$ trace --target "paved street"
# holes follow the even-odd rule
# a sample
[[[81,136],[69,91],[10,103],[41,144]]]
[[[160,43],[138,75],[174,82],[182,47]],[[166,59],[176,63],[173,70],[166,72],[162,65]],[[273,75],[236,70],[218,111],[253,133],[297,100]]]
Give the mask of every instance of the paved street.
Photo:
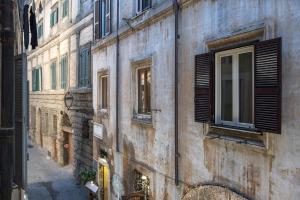
[[[28,196],[29,200],[83,200],[87,199],[87,195],[85,189],[81,186],[76,184],[76,182],[72,175],[71,169],[69,166],[65,167],[61,167],[56,163],[53,160],[47,159],[47,153],[39,147],[34,145],[30,144],[28,150],[30,159],[28,163]]]

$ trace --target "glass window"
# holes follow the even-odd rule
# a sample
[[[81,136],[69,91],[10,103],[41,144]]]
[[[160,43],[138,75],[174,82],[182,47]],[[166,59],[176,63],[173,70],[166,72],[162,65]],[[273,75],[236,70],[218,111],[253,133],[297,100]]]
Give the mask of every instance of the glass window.
[[[109,90],[108,85],[108,75],[102,75],[101,77],[100,75],[99,84],[100,84],[99,87],[99,95],[100,93],[99,100],[99,105],[100,103],[99,107],[102,109],[107,109],[108,107],[108,88]]]
[[[40,39],[43,35],[43,22],[40,22],[38,26],[38,32],[37,30],[38,34],[38,39]]]
[[[63,56],[65,57],[61,58],[60,64],[61,66],[61,87],[62,89],[66,89],[67,87],[68,70],[68,67],[67,56]]]
[[[221,119],[225,121],[232,121],[232,75],[232,56],[221,57]]]
[[[81,50],[80,61],[79,78],[79,87],[89,87],[90,85],[90,49],[88,48],[84,48]]]
[[[62,16],[63,18],[68,15],[69,4],[69,0],[64,0],[63,3],[63,11]]]
[[[57,25],[58,19],[58,8],[54,8],[56,9],[53,9],[50,15],[50,26],[53,27],[56,23]]]
[[[148,68],[146,68],[138,69],[138,74],[137,72],[138,78],[138,113],[145,114],[149,114],[151,111],[151,74],[149,66]]]
[[[151,0],[137,0],[137,9],[138,7],[137,11],[140,12],[141,12],[151,7]]]
[[[52,62],[51,67],[51,89],[54,89],[52,90],[56,89],[56,62]]]
[[[216,53],[216,74],[215,78],[216,88],[215,100],[216,104],[216,113],[215,120],[217,124],[219,124],[249,128],[254,128],[253,121],[253,60],[253,48],[252,46],[246,47],[234,49]]]

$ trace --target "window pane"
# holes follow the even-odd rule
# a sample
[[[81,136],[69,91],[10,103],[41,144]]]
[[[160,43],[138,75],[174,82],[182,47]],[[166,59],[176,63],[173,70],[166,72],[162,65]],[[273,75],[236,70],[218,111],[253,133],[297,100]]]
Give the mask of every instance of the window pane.
[[[144,113],[145,111],[145,103],[144,105],[145,97],[145,86],[144,81],[145,75],[144,70],[138,70],[138,107],[139,113]]]
[[[151,74],[150,69],[147,69],[147,79],[146,86],[147,90],[145,91],[147,91],[146,96],[147,94],[146,99],[146,108],[147,108],[146,112],[150,112],[151,106]]]
[[[107,77],[102,77],[102,108],[107,108]]]
[[[243,123],[253,123],[253,114],[252,110],[253,100],[253,94],[252,71],[252,54],[253,53],[249,52],[247,53],[239,54],[239,121]]]
[[[232,56],[221,57],[221,120],[228,121],[232,121]]]

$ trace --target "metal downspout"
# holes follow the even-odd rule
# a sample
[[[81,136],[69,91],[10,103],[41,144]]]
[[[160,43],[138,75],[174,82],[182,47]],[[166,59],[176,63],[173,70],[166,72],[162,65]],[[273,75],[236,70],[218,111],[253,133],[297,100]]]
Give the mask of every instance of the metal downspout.
[[[120,152],[119,145],[119,0],[117,0],[117,31],[116,29],[117,34],[116,39],[116,151],[119,152]]]
[[[178,88],[178,41],[179,37],[178,32],[178,14],[179,6],[177,0],[174,0],[173,3],[174,8],[175,26],[175,36],[174,40],[175,52],[174,58],[175,66],[175,183],[177,187],[179,184],[179,159],[178,140],[178,91],[179,93]]]

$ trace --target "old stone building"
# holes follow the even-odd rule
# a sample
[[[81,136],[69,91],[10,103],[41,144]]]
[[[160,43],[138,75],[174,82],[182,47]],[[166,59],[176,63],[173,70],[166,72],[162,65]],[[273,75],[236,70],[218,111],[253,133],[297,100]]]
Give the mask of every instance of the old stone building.
[[[296,104],[300,101],[299,90],[299,49],[300,2],[296,0],[279,1],[257,0],[252,1],[242,0],[223,1],[219,0],[154,0],[150,1],[134,0],[96,0],[95,5],[95,36],[92,48],[93,78],[94,139],[93,148],[94,168],[98,170],[99,196],[103,199],[117,199],[121,196],[146,195],[153,199],[287,199],[291,200],[298,199],[300,195],[299,180],[300,176],[299,121],[300,107]]]
[[[90,125],[90,121],[93,115],[92,108],[92,95],[90,51],[91,42],[93,37],[93,4],[91,0],[65,0],[61,1],[55,0],[35,1],[39,47],[35,49],[30,49],[28,55],[28,78],[30,85],[30,136],[35,142],[48,151],[49,156],[62,165],[73,165],[75,172],[75,176],[83,168],[92,166],[92,141]],[[68,102],[70,108],[68,109],[65,102],[66,93],[68,93]]]

